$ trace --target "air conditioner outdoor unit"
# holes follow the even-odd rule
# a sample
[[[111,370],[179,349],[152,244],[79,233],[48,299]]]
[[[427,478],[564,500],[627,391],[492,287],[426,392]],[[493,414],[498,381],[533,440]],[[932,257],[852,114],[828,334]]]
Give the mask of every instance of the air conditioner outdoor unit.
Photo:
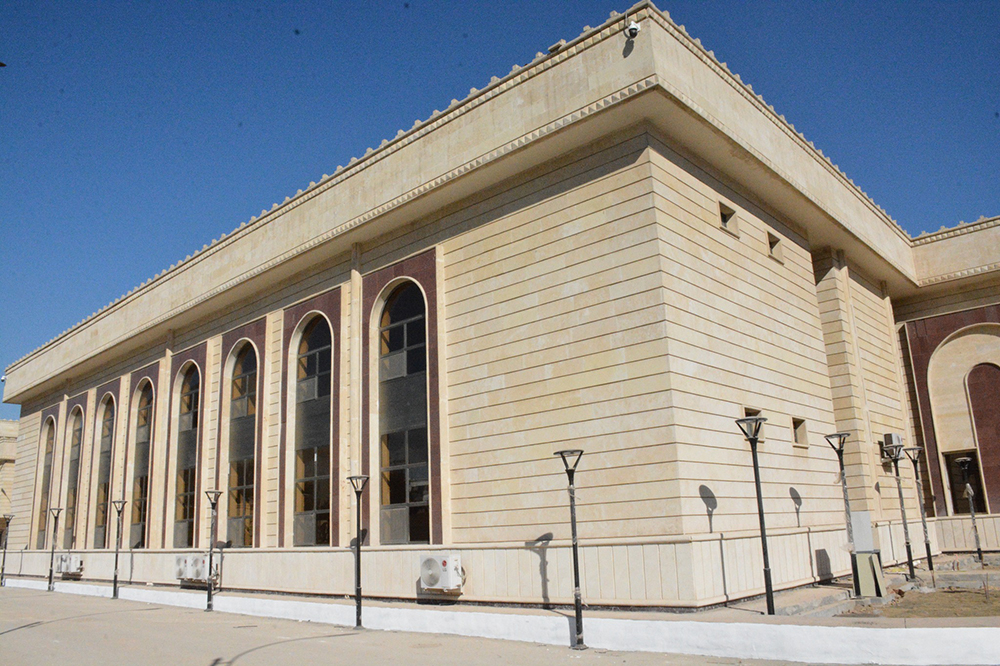
[[[77,554],[60,554],[57,559],[56,564],[56,572],[66,576],[77,576],[82,575],[83,569],[82,557]]]
[[[183,555],[177,555],[175,558],[175,578],[182,580],[189,579],[189,556]]]
[[[192,555],[177,555],[175,558],[175,577],[182,582],[199,582],[203,583],[206,581],[207,561],[207,555],[201,554],[194,554]]]
[[[883,439],[883,440],[880,444],[880,450],[881,462],[883,465],[891,463],[892,459],[887,452],[887,448],[893,446],[902,446],[902,435],[895,433],[885,433]]]
[[[420,553],[420,580],[421,586],[424,590],[443,591],[461,591],[464,580],[464,571],[461,564],[461,554],[454,553]]]

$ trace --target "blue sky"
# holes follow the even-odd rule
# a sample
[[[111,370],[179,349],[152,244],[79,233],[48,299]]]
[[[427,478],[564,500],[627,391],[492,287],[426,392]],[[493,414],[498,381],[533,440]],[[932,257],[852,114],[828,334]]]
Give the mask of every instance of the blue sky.
[[[160,271],[396,133],[523,63],[561,38],[569,39],[630,5],[613,1],[533,2],[188,2],[7,2],[0,10],[0,119],[0,368],[6,366]],[[1000,212],[1000,2],[708,2],[661,0],[658,4],[754,88],[913,235]],[[0,418],[17,418],[18,406],[2,405]]]

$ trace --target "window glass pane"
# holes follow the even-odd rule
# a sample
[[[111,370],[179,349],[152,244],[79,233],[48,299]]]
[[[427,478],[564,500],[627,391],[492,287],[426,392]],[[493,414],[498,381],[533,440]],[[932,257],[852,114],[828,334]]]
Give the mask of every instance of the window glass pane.
[[[407,374],[414,374],[424,372],[426,368],[426,356],[424,347],[407,350]]]
[[[316,482],[316,509],[327,511],[330,509],[330,483],[329,478],[322,478]]]
[[[382,473],[382,505],[406,503],[406,477],[405,470],[395,470]]]
[[[427,435],[425,427],[408,431],[408,461],[410,464],[427,463],[428,459]]]
[[[316,449],[316,476],[329,476],[330,472],[330,450],[329,446],[321,446]]]
[[[384,435],[382,439],[382,459],[381,463],[382,467],[405,464],[405,432],[397,432]]]
[[[423,318],[411,322],[406,325],[407,331],[406,335],[407,339],[406,346],[411,347],[423,344],[425,340],[425,320]]]
[[[404,329],[400,326],[396,326],[383,331],[382,334],[382,353],[385,354],[401,350],[404,346]]]
[[[409,538],[410,542],[429,542],[429,512],[428,508],[425,504],[424,506],[409,507]]]
[[[380,376],[382,381],[385,381],[404,376],[406,372],[406,356],[403,352],[382,356],[380,366]]]

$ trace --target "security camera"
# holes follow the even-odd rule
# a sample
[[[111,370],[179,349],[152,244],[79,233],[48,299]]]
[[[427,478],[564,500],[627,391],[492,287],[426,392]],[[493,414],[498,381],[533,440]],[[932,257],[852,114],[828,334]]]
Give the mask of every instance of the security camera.
[[[634,21],[631,21],[625,29],[625,34],[628,39],[633,39],[637,36],[641,29],[640,25]]]
[[[0,376],[0,383],[5,383],[6,379],[6,376],[4,375],[2,376]]]

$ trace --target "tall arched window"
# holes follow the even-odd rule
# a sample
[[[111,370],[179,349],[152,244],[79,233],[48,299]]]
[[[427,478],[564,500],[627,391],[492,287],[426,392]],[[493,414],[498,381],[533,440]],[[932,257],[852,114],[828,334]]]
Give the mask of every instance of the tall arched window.
[[[194,524],[196,489],[196,466],[198,445],[200,390],[200,376],[196,366],[192,363],[183,375],[180,397],[178,431],[175,520],[174,529],[174,548],[192,547],[194,538]]]
[[[70,458],[68,468],[67,495],[65,516],[63,548],[70,549],[74,547],[74,535],[76,527],[76,521],[78,510],[80,471],[80,458],[83,434],[83,415],[82,410],[78,408],[73,413],[71,420],[70,443]]]
[[[380,320],[379,398],[380,446],[380,534],[382,544],[415,543],[429,543],[429,503],[426,368],[426,307],[422,292],[414,283],[407,282],[392,292],[385,305]]]
[[[248,547],[253,545],[254,497],[255,481],[255,448],[257,391],[257,360],[254,348],[248,343],[242,347],[236,358],[231,385],[228,502],[228,525],[227,534],[234,547]]]
[[[38,530],[36,540],[36,548],[44,549],[46,541],[47,520],[50,500],[51,476],[53,454],[55,434],[55,421],[49,420],[45,426],[43,467],[38,520]]]
[[[330,328],[323,317],[316,316],[305,328],[299,345],[296,374],[295,467],[295,495],[294,546],[330,545],[330,506],[331,444],[330,440],[332,340]]]
[[[95,523],[94,548],[107,548],[107,527],[109,519],[112,446],[114,438],[114,431],[115,409],[113,400],[109,397],[104,404],[101,423],[100,446],[97,479],[97,502]]]
[[[132,515],[129,545],[133,548],[145,548],[147,544],[147,529],[150,465],[150,445],[154,413],[152,385],[147,381],[140,392],[136,417],[132,504]]]

